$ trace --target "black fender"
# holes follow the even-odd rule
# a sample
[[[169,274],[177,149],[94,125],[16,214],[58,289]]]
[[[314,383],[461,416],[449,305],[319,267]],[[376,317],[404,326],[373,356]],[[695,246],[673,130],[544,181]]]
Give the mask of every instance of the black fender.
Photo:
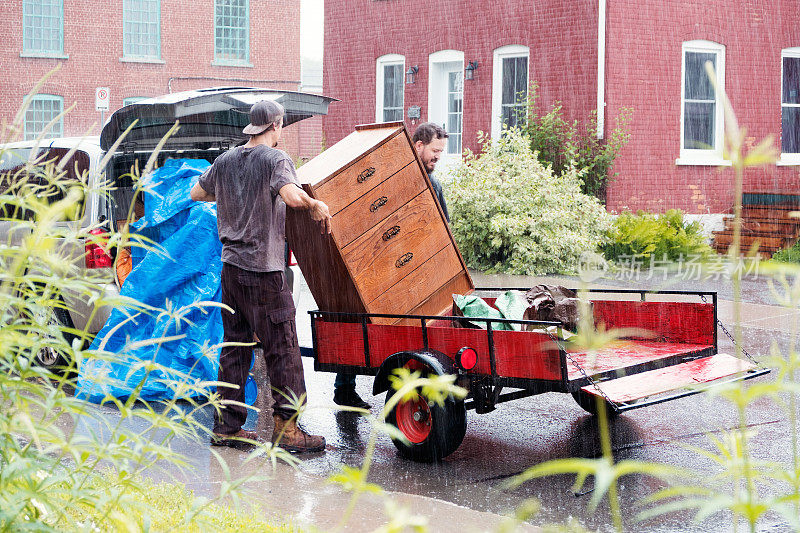
[[[388,390],[391,385],[389,378],[395,368],[403,367],[409,360],[416,360],[430,368],[437,375],[457,375],[458,371],[453,361],[443,353],[435,350],[426,349],[428,350],[408,351],[399,352],[390,356],[382,363],[374,380],[372,395],[377,395]]]

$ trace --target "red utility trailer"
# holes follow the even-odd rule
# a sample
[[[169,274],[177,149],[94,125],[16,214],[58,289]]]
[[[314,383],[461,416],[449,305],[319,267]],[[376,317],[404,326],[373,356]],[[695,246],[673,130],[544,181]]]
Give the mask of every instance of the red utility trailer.
[[[375,376],[372,394],[392,394],[389,377],[395,369],[403,366],[439,375],[456,375],[456,383],[470,391],[463,401],[450,396],[442,405],[427,402],[424,397],[397,404],[387,419],[400,429],[409,442],[393,441],[403,456],[420,461],[438,460],[457,450],[466,432],[466,410],[489,413],[497,404],[547,392],[570,393],[582,408],[595,412],[599,395],[612,415],[702,392],[698,384],[754,378],[770,372],[754,363],[717,352],[717,297],[716,292],[617,290],[590,290],[595,323],[607,329],[639,330],[593,353],[572,349],[562,340],[558,324],[538,321],[469,318],[470,322],[484,324],[482,329],[463,327],[464,317],[346,313],[310,311],[315,370]],[[488,288],[475,290],[477,294],[487,293],[486,301],[492,306],[495,298],[487,297],[509,289]],[[499,328],[502,323],[521,325],[522,332]],[[396,324],[373,323],[373,318],[396,319]]]

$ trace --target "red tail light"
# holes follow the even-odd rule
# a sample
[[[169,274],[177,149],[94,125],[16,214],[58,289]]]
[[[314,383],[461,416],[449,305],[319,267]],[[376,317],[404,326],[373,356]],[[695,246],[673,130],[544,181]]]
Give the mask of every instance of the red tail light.
[[[462,347],[456,356],[456,362],[458,366],[462,369],[466,371],[472,370],[476,366],[477,362],[477,352],[473,348],[469,347]]]
[[[289,260],[288,262],[289,266],[296,266],[297,264],[297,262],[293,253],[290,249],[289,252]]]
[[[94,241],[87,240],[85,246],[85,262],[86,268],[102,268],[111,267],[113,264],[113,260],[104,247],[99,244],[101,242],[105,242],[105,237],[99,237]],[[102,236],[106,233],[101,229],[97,228],[89,231],[90,234],[96,236]]]

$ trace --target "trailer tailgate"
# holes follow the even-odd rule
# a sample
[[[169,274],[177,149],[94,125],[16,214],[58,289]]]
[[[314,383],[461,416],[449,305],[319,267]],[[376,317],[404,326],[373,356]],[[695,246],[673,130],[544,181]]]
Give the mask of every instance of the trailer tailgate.
[[[581,388],[585,392],[609,400],[621,411],[645,405],[629,403],[645,398],[689,388],[697,392],[697,385],[735,375],[744,380],[767,372],[756,372],[757,366],[727,354],[722,353],[670,366],[604,381],[595,385],[591,384]]]

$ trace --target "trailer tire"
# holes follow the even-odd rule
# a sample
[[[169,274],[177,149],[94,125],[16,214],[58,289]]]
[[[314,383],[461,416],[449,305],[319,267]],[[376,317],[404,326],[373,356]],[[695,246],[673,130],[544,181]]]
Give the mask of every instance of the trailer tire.
[[[427,401],[421,394],[416,399],[399,402],[388,414],[387,421],[400,430],[409,442],[404,442],[398,439],[392,439],[401,456],[420,462],[430,462],[439,461],[456,450],[463,440],[466,430],[466,409],[463,401],[450,398],[445,400],[442,405]],[[386,402],[392,395],[393,391],[387,391]]]
[[[571,393],[577,404],[587,412],[596,417],[598,413],[598,406],[596,397],[594,395],[587,393],[582,390],[579,390]],[[602,400],[606,407],[606,413],[609,418],[616,418],[620,413],[610,404],[606,400]]]

